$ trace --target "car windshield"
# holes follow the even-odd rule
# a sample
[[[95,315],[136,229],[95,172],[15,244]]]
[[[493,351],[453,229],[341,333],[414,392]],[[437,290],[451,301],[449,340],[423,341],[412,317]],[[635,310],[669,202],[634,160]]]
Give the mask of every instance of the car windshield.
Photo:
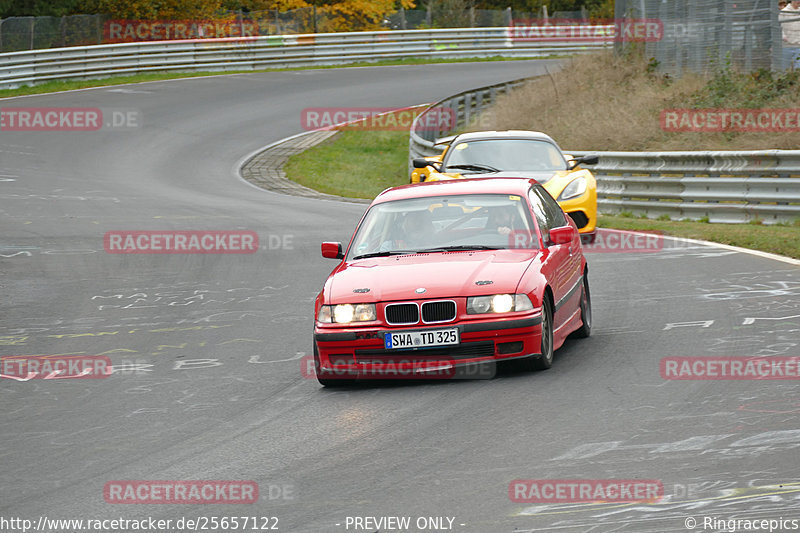
[[[385,255],[421,252],[439,252],[457,250],[501,249],[512,248],[538,248],[538,241],[526,202],[523,197],[515,195],[486,194],[482,195],[453,195],[401,200],[377,204],[370,209],[357,231],[347,259],[355,259]]]
[[[564,170],[568,167],[563,155],[555,145],[547,141],[528,139],[489,139],[464,142],[456,142],[447,152],[444,164],[446,171],[451,169],[462,173],[491,172],[493,168],[499,171],[551,171]]]

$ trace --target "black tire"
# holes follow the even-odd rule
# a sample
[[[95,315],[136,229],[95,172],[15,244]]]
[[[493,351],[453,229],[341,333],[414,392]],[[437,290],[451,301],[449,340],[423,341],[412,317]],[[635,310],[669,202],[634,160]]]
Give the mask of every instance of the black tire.
[[[542,311],[542,322],[541,326],[542,330],[540,350],[540,355],[530,358],[529,365],[530,370],[545,370],[551,368],[554,356],[553,343],[553,316],[552,305],[549,298],[545,295],[543,300]]]
[[[321,365],[320,363],[317,346],[315,342],[314,351],[315,372],[318,381],[322,386],[330,388],[345,387],[355,386],[357,380],[347,379],[342,379],[334,377],[332,378],[327,378],[320,376],[319,370]]]
[[[571,337],[576,338],[586,338],[591,335],[592,321],[591,298],[589,287],[588,276],[584,271],[580,307],[582,324],[580,328],[571,334]]]

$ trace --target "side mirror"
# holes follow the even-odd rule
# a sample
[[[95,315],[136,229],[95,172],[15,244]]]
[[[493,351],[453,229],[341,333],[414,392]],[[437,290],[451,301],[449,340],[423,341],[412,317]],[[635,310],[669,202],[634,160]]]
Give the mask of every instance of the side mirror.
[[[434,163],[433,162],[423,158],[415,158],[412,160],[412,164],[414,168],[427,168],[425,167],[430,166]]]
[[[573,239],[575,235],[575,229],[570,225],[560,227],[551,229],[549,230],[550,241],[554,244],[569,244]]]
[[[342,249],[342,243],[338,242],[323,242],[321,245],[321,253],[323,257],[333,259],[342,259],[344,256]]]
[[[599,160],[599,156],[595,155],[588,155],[575,158],[571,159],[569,163],[569,171],[581,164],[594,165],[598,164]]]

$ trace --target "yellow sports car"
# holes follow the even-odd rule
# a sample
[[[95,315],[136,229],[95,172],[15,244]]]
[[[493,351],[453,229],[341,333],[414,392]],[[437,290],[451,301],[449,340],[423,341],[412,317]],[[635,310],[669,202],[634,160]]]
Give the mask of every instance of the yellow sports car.
[[[574,158],[565,155],[552,138],[543,133],[528,131],[485,131],[460,134],[450,138],[443,139],[437,144],[445,146],[441,155],[424,158],[414,159],[411,183],[467,178],[502,178],[515,177],[536,179],[557,201],[564,211],[575,221],[584,242],[592,242],[595,236],[597,220],[597,196],[595,179],[590,171],[579,167],[580,163],[597,164],[597,155]]]

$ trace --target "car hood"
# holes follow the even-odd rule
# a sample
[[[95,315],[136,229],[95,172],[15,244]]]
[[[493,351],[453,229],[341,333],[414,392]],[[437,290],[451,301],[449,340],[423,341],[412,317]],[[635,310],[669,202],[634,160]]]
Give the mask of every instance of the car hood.
[[[343,264],[333,272],[329,281],[327,303],[349,303],[461,297],[479,295],[515,292],[522,276],[539,252],[535,250],[518,250],[509,250],[414,254],[365,259]],[[424,293],[414,292],[420,288],[426,288]]]

